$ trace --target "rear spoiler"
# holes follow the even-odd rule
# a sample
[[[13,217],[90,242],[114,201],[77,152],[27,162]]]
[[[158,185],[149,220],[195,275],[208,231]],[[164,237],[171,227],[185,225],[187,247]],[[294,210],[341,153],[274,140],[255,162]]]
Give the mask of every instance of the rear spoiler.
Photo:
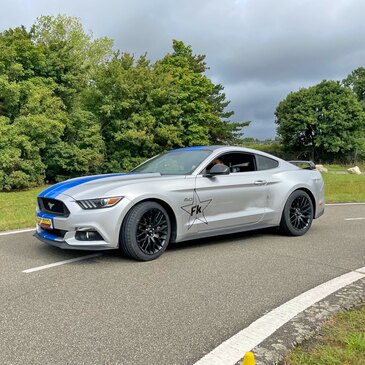
[[[316,168],[314,162],[310,161],[296,160],[298,161],[287,161],[290,163],[294,165],[303,169],[315,170]]]

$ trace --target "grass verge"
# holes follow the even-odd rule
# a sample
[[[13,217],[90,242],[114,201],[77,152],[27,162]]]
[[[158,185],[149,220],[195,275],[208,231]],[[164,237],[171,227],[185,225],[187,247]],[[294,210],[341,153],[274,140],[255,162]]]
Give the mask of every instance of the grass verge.
[[[322,174],[325,184],[325,197],[326,203],[343,202],[365,202],[365,175],[341,174],[332,174],[327,173]]]
[[[0,230],[9,230],[21,228],[25,228],[35,226],[35,217],[36,197],[40,192],[46,188],[46,186],[35,188],[26,191],[12,192],[0,192]]]
[[[340,312],[327,321],[315,338],[303,344],[292,351],[285,359],[282,364],[287,365],[365,365],[365,304],[358,309]]]

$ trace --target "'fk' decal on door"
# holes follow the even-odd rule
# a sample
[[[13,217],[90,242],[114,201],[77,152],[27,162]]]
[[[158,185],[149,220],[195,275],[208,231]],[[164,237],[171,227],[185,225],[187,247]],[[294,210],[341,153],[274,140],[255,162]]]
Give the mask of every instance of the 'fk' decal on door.
[[[208,205],[211,203],[212,199],[201,201],[195,189],[193,192],[193,197],[192,202],[188,205],[182,206],[181,209],[183,209],[189,216],[188,225],[188,229],[189,229],[193,226],[197,219],[198,220],[205,224],[209,224],[204,214],[204,212]]]

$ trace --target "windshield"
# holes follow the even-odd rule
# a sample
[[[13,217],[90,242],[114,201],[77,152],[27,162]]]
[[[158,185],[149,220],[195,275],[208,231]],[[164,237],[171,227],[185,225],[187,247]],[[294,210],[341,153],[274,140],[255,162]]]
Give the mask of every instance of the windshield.
[[[177,151],[167,152],[157,156],[145,162],[131,171],[134,172],[159,173],[162,175],[187,175],[192,173],[196,168],[199,165],[211,154],[211,151],[205,150],[175,150]]]

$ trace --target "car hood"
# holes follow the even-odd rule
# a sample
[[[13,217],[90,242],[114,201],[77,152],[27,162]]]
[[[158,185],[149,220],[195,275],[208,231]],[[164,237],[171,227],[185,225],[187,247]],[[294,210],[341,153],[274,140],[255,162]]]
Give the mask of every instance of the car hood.
[[[85,199],[107,197],[109,192],[124,186],[136,183],[145,182],[147,183],[152,180],[160,179],[164,180],[168,176],[162,176],[158,173],[118,173],[116,174],[109,174],[88,176],[72,179],[53,185],[40,193],[39,197],[51,198],[56,199],[61,194],[67,195],[75,199]]]

